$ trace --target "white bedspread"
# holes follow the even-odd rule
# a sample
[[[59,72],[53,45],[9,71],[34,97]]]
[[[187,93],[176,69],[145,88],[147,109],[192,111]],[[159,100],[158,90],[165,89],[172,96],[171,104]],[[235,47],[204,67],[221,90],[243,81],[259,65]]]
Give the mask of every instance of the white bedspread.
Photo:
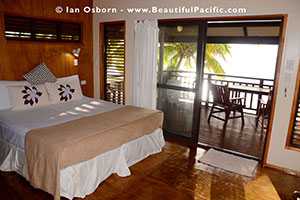
[[[122,106],[105,101],[92,99],[87,97],[85,97],[78,101],[74,101],[66,103],[52,105],[35,109],[22,111],[0,111],[0,139],[10,143],[24,150],[24,145],[25,137],[26,133],[33,129],[46,127],[51,126],[70,121],[84,117],[97,114],[102,112],[111,111]]]

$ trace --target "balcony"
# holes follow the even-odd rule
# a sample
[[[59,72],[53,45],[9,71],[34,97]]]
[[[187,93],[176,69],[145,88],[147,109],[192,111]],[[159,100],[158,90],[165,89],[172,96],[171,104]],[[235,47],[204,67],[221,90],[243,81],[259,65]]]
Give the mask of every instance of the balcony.
[[[236,76],[218,74],[204,73],[202,84],[201,105],[202,105],[200,123],[199,143],[207,144],[216,148],[224,149],[232,151],[236,151],[260,159],[262,155],[265,138],[265,131],[261,126],[257,127],[255,121],[259,99],[268,99],[268,92],[273,89],[274,80],[270,79]],[[192,133],[193,110],[194,104],[196,76],[195,72],[185,71],[163,71],[158,78],[158,108],[162,110],[165,115],[164,130],[171,133],[186,137],[191,137]],[[227,128],[223,131],[222,121],[212,119],[210,124],[207,123],[207,117],[209,113],[209,108],[212,104],[213,97],[209,89],[209,83],[224,84],[231,86],[241,86],[249,88],[244,91],[231,91],[230,95],[245,97],[244,102],[245,126],[241,129],[241,119],[228,120]],[[264,93],[256,92],[263,88]]]
[[[202,87],[202,98],[201,96],[202,105],[210,106],[213,98],[210,92],[208,87],[209,83],[221,84],[231,86],[245,86],[254,88],[254,91],[239,91],[238,94],[232,90],[231,96],[235,96],[238,95],[245,98],[244,105],[244,109],[245,113],[252,114],[257,114],[257,109],[260,99],[267,99],[267,94],[263,95],[255,91],[256,88],[260,88],[264,89],[273,90],[274,80],[272,79],[256,78],[252,77],[238,76],[219,74],[208,73],[204,73]],[[185,71],[164,71],[160,77],[161,79],[158,85],[159,88],[167,88],[171,89],[184,91],[189,92],[194,92],[196,75],[195,72]],[[188,96],[184,96],[185,100],[190,101],[194,101],[194,96],[189,94]]]

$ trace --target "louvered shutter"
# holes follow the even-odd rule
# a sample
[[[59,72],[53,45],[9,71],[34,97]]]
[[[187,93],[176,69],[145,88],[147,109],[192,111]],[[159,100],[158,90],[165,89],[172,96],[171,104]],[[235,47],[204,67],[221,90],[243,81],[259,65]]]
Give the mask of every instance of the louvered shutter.
[[[37,40],[57,40],[57,27],[56,23],[55,23],[48,21],[39,20],[35,20],[34,22],[33,20],[32,26],[34,38]]]
[[[28,40],[32,38],[32,23],[30,19],[28,18],[17,17],[5,16],[4,20],[5,22],[5,34],[6,38],[10,39],[17,38],[21,39]]]
[[[32,40],[43,41],[61,41],[79,42],[81,39],[81,24],[78,23],[54,21],[45,19],[39,19],[26,17],[5,15],[4,19],[5,23],[5,38],[13,40],[27,40],[34,41]]]
[[[61,40],[78,41],[82,40],[81,39],[81,26],[80,24],[72,23],[62,23],[60,27],[60,36]]]
[[[292,117],[294,117],[292,121],[292,126],[293,126],[291,131],[292,131],[290,135],[291,135],[290,142],[290,146],[300,148],[300,88],[298,85],[298,91],[297,98],[295,98],[294,108],[293,109],[294,112],[292,112],[294,116]]]
[[[105,85],[106,83],[105,92],[105,100],[113,102],[119,104],[124,104],[125,102],[124,86],[125,74],[125,28],[124,24],[107,24],[104,29],[105,47]]]

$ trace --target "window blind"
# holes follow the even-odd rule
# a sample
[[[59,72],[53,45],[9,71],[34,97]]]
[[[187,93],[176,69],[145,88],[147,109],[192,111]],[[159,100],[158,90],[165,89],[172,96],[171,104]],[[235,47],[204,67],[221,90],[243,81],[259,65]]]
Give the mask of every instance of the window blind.
[[[125,27],[124,23],[120,24],[106,24],[104,28],[105,50],[105,99],[114,103],[120,104],[124,104],[125,102],[124,82],[125,78]]]
[[[69,22],[54,21],[50,20],[40,19],[25,17],[15,16],[11,16],[5,15],[4,19],[5,23],[5,37],[10,40],[18,40],[41,41],[59,41],[64,42],[62,41],[80,42],[81,38],[81,24],[77,23]]]
[[[289,140],[290,142],[289,146],[296,147],[296,148],[300,148],[300,88],[299,86],[300,84],[297,84],[297,88],[298,87],[296,91],[297,92],[296,97],[294,101],[295,101],[293,105],[292,116],[291,124],[289,124],[292,125],[290,132],[291,131]]]

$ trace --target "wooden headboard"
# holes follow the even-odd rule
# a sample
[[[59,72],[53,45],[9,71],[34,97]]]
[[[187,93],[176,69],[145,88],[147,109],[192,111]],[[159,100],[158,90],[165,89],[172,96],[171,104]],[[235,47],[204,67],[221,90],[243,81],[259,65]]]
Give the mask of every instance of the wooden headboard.
[[[61,77],[75,74],[79,74],[81,80],[86,80],[87,84],[83,88],[84,95],[93,96],[93,63],[92,40],[92,15],[83,13],[79,14],[57,14],[55,11],[56,6],[66,7],[64,6],[78,7],[82,8],[87,5],[92,5],[92,0],[82,0],[62,1],[58,0],[48,1],[20,0],[1,0],[0,3],[0,80],[23,80],[22,75],[29,71],[37,65],[43,62],[46,64],[57,77]],[[65,21],[78,22],[82,24],[82,41],[79,43],[56,42],[20,41],[7,40],[4,35],[4,15],[6,13],[12,15],[32,17]],[[79,47],[81,48],[79,60],[79,66],[74,66],[73,61],[72,50]]]

